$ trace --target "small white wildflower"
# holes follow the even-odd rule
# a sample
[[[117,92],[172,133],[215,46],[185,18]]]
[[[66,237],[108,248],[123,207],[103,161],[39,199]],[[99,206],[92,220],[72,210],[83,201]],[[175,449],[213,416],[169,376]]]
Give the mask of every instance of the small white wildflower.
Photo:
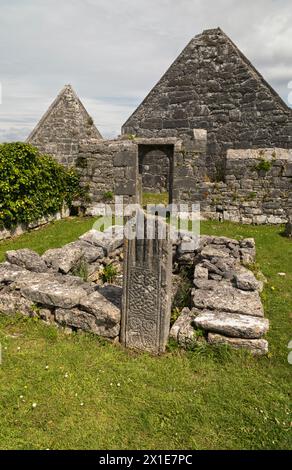
[[[65,373],[64,377],[67,378],[68,378],[68,373]]]
[[[47,366],[46,364],[45,369],[48,370],[49,368],[48,364]]]
[[[120,387],[122,385],[119,383],[117,383],[117,386]]]
[[[32,408],[36,408],[37,404],[37,403],[34,402],[32,405]]]
[[[17,349],[19,352],[21,348],[20,347],[19,345],[17,348]]]
[[[7,350],[7,346],[6,347],[5,345],[4,350]]]
[[[110,386],[114,385],[112,384],[114,383],[110,383]]]
[[[80,406],[84,406],[84,403],[82,402],[81,401]]]
[[[20,395],[19,398],[22,399],[25,397],[22,395]]]

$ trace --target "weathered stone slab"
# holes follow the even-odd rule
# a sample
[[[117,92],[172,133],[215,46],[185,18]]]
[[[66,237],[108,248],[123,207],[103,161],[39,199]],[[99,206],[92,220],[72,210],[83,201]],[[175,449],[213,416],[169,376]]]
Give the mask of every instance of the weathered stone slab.
[[[27,249],[20,249],[18,250],[12,250],[6,252],[6,258],[9,263],[22,267],[30,271],[37,272],[46,272],[48,269],[46,264],[42,258],[35,252],[31,250]]]
[[[52,280],[45,283],[41,281],[39,282],[34,282],[25,286],[21,288],[22,295],[34,302],[40,304],[48,306],[57,307],[68,309],[72,308],[80,303],[82,298],[86,297],[87,294],[85,290],[80,287],[68,287],[65,283],[63,285],[56,281]]]
[[[61,248],[47,250],[42,256],[42,258],[48,267],[55,271],[59,271],[66,274],[74,267],[75,267],[78,262],[82,256],[82,249],[78,246],[73,245],[69,244]]]
[[[80,300],[80,308],[86,311],[95,316],[96,319],[110,325],[110,326],[114,326],[120,322],[120,309],[99,292],[96,291]]]
[[[90,264],[104,257],[104,251],[102,247],[92,245],[92,244],[85,241],[79,240],[78,241],[70,243],[71,244],[66,245],[66,247],[71,248],[76,248],[82,251],[82,258],[85,262]]]
[[[87,232],[78,239],[85,241],[95,246],[103,248],[103,249],[107,255],[123,245],[124,227],[120,226],[112,226],[107,229],[103,232],[93,229]]]
[[[204,310],[194,318],[194,325],[207,331],[213,332],[232,337],[235,337],[251,339],[257,339],[263,336],[268,330],[269,326],[269,322],[267,319],[245,315],[236,314],[232,314],[220,311],[212,311]]]
[[[95,315],[89,313],[76,308],[73,309],[56,309],[55,316],[56,321],[60,324],[67,327],[75,328],[90,332],[100,336],[113,339],[119,335],[120,327],[120,323],[112,324],[108,323],[100,318],[96,318]]]
[[[139,211],[137,216],[135,237],[125,238],[124,247],[124,277],[121,334],[121,342],[127,347],[148,351],[157,354],[164,352],[169,333],[170,321],[171,297],[172,251],[172,246],[169,234],[169,228],[161,219],[151,216],[144,217],[144,211]],[[164,231],[164,237],[159,238],[158,234]],[[149,232],[153,233],[153,238],[149,237]]]
[[[17,313],[27,316],[32,316],[34,313],[33,306],[32,302],[28,300],[23,297],[18,293],[14,292],[0,292],[0,314],[13,315]]]
[[[246,349],[250,351],[254,355],[264,355],[268,353],[268,342],[263,339],[252,339],[232,338],[225,336],[212,333],[208,333],[208,342],[211,344],[226,344],[236,349]]]
[[[13,282],[21,276],[22,274],[27,272],[25,269],[20,267],[16,265],[12,265],[7,262],[0,264],[0,283],[9,283]]]
[[[256,290],[261,291],[263,287],[263,283],[257,280],[252,272],[248,270],[243,267],[242,267],[235,273],[234,278],[236,287],[239,289],[247,291],[254,291]]]
[[[249,292],[234,288],[225,284],[218,283],[216,287],[210,291],[203,289],[192,289],[192,296],[194,307],[202,309],[217,310],[233,313],[262,317],[264,316],[263,308],[259,294],[255,291],[249,291]]]

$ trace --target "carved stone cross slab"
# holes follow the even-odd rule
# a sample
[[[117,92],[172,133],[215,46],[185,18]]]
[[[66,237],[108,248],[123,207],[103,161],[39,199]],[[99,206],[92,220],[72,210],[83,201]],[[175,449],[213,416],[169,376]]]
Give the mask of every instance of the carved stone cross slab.
[[[161,218],[147,215],[140,209],[137,215],[134,236],[129,239],[125,236],[124,245],[124,276],[121,333],[120,342],[127,347],[147,351],[156,354],[163,353],[168,339],[170,324],[171,295],[172,259],[172,246],[168,226]]]

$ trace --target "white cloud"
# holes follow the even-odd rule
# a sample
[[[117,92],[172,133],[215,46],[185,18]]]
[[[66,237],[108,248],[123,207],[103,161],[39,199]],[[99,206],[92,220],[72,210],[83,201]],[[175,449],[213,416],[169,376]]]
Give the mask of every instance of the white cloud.
[[[236,0],[138,0],[61,0],[0,0],[1,13],[0,22],[0,80],[3,85],[3,103],[0,107],[0,140],[17,138],[19,128],[19,139],[25,138],[65,83],[71,83],[88,108],[100,130],[107,137],[118,133],[123,123],[192,37],[205,29],[220,26],[242,50],[283,98],[287,103],[288,97],[287,83],[292,79],[291,55],[292,25],[291,0],[247,0],[243,3]]]

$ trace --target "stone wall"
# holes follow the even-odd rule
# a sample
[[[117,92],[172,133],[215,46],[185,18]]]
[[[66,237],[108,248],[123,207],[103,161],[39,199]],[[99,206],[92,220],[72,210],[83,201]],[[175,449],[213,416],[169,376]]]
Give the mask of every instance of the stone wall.
[[[101,135],[95,126],[92,119],[84,107],[82,103],[70,85],[66,85],[61,91],[57,97],[28,138],[27,142],[37,147],[41,153],[48,154],[54,156],[57,161],[67,166],[74,165],[79,151],[78,145],[82,139],[102,139]]]
[[[269,224],[287,222],[289,212],[292,208],[292,151],[278,148],[266,149],[228,150],[223,171],[217,174],[218,181],[210,181],[206,159],[206,149],[207,135],[204,130],[196,130],[194,137],[186,142],[176,138],[164,138],[104,141],[84,141],[79,148],[79,153],[76,163],[81,173],[82,185],[88,185],[91,202],[87,210],[87,214],[99,213],[99,203],[111,203],[113,196],[123,196],[125,204],[139,202],[141,185],[139,171],[139,155],[141,147],[144,152],[153,149],[153,153],[166,149],[165,154],[169,153],[170,168],[167,186],[170,192],[170,200],[174,203],[200,203],[203,217],[244,223]],[[160,175],[165,171],[165,164],[160,170]],[[140,165],[140,170],[145,171],[145,165]]]
[[[21,235],[26,232],[37,229],[53,221],[60,220],[63,218],[69,217],[71,211],[67,207],[63,207],[61,211],[60,211],[55,214],[45,216],[35,221],[28,224],[19,224],[9,229],[5,228],[0,230],[0,241],[16,237]]]
[[[265,223],[278,224],[287,222],[289,212],[292,208],[292,151],[283,149],[259,149],[257,150],[229,150],[227,154],[225,171],[223,176],[226,182],[210,182],[205,175],[205,181],[199,177],[192,189],[186,189],[182,186],[178,197],[180,201],[190,202],[199,201],[201,205],[201,212],[205,217],[221,220],[229,220],[237,222],[261,224]],[[192,168],[194,179],[198,165],[194,163]],[[195,162],[200,158],[195,156]]]
[[[121,340],[125,345],[158,352],[163,351],[169,332],[169,311],[171,296],[174,309],[183,307],[176,304],[176,289],[170,292],[171,276],[175,287],[179,289],[182,281],[186,308],[172,327],[171,336],[183,346],[194,346],[198,343],[224,343],[236,348],[246,348],[255,354],[265,354],[268,350],[267,340],[262,339],[270,324],[265,318],[259,293],[264,286],[243,264],[255,262],[255,246],[254,239],[234,240],[223,237],[203,236],[199,238],[186,231],[173,232],[172,247],[169,240],[157,240],[157,244],[147,240],[136,240],[138,245],[133,251],[135,262],[130,268],[131,280],[127,267],[128,260],[122,254],[124,243],[126,253],[128,240],[124,239],[124,227],[114,226],[101,233],[92,229],[77,240],[62,247],[48,250],[41,256],[28,248],[6,252],[6,262],[0,264],[0,314],[11,315],[18,313],[33,317],[38,317],[46,322],[62,326],[67,332],[82,330],[113,340]],[[131,283],[129,292],[131,310],[126,323],[121,317],[121,285]],[[117,285],[104,283],[105,267],[110,265],[116,268],[117,276],[113,279]],[[186,266],[191,281],[188,285],[189,300],[185,290]],[[136,341],[139,326],[145,327],[140,336],[141,343]],[[158,293],[152,286],[155,278],[161,287]],[[137,312],[137,302],[143,303],[143,294],[146,302]],[[125,333],[125,329],[133,333],[132,340]],[[145,321],[141,321],[141,311],[145,314]],[[150,256],[145,258],[144,247]],[[124,275],[121,266],[126,262]],[[161,255],[152,257],[150,252]]]
[[[113,196],[123,196],[125,203],[136,203],[138,198],[139,188],[137,148],[135,144],[128,140],[116,140],[110,141],[90,140],[92,141],[84,140],[79,147],[79,153],[76,161],[76,165],[81,175],[81,184],[88,187],[91,201],[87,210],[87,214],[94,213],[95,208],[98,212],[98,204],[109,203],[113,202]]]
[[[193,38],[165,74],[123,126],[123,134],[134,134],[140,137],[179,137],[184,140],[190,137],[194,129],[204,129],[208,131],[208,141],[209,177],[223,163],[227,149],[274,147],[292,148],[292,114],[291,110],[220,28],[205,31],[201,34]]]

